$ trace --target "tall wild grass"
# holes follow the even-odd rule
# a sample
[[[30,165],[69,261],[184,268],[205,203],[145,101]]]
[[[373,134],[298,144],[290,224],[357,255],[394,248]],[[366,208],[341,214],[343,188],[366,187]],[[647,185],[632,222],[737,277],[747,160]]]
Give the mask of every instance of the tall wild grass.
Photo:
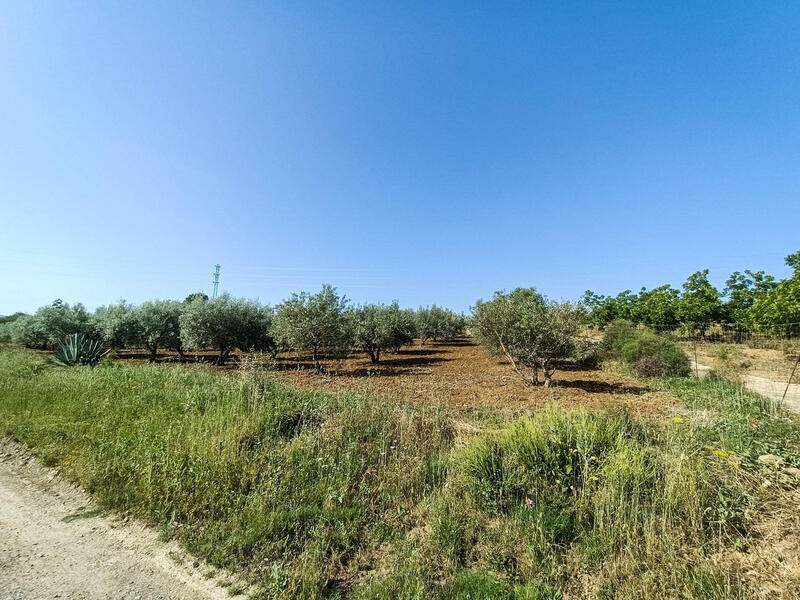
[[[747,595],[736,573],[710,560],[734,541],[748,536],[740,491],[724,471],[727,467],[676,426],[636,423],[621,412],[565,411],[557,407],[495,426],[486,426],[477,434],[459,434],[455,416],[437,407],[415,407],[357,396],[300,391],[276,384],[268,371],[252,364],[235,376],[219,376],[195,367],[106,364],[96,368],[40,369],[33,355],[3,350],[0,354],[0,430],[19,439],[93,492],[104,507],[131,513],[157,525],[214,564],[243,571],[257,587],[259,598],[548,599],[567,597],[612,598],[741,598]]]

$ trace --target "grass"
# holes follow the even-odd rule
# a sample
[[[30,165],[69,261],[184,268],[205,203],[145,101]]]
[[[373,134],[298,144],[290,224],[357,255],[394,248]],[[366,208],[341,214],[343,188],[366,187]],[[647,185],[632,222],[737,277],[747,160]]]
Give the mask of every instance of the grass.
[[[693,432],[699,439],[719,447],[723,452],[736,455],[754,464],[760,455],[775,454],[788,464],[800,467],[800,425],[786,416],[779,403],[749,390],[742,385],[718,378],[674,378],[658,382],[662,389],[684,400],[689,408],[710,413],[704,424],[693,428]]]
[[[300,391],[275,384],[269,373],[252,365],[233,377],[221,377],[195,367],[106,364],[96,368],[39,369],[36,357],[20,351],[0,351],[0,430],[28,445],[47,462],[56,463],[95,494],[102,508],[125,511],[158,525],[212,565],[242,571],[255,586],[257,598],[346,599],[555,599],[565,597],[612,598],[739,598],[749,596],[736,567],[711,560],[750,535],[745,509],[752,502],[736,469],[706,448],[712,443],[740,451],[775,437],[785,455],[791,444],[780,435],[780,415],[757,398],[735,396],[728,388],[696,387],[672,379],[663,385],[695,406],[722,415],[709,427],[634,422],[623,412],[566,411],[556,407],[511,421],[483,416],[474,423],[480,432],[457,437],[450,414],[440,409],[415,407],[357,396]],[[750,411],[766,425],[735,436],[725,428],[739,425],[733,416]]]

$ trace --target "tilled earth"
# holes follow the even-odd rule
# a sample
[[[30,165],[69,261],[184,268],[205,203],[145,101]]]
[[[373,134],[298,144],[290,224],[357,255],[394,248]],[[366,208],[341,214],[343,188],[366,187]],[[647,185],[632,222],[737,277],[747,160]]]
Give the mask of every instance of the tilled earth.
[[[302,353],[281,353],[273,363],[279,381],[302,388],[341,392],[352,392],[387,398],[446,406],[458,410],[472,410],[487,407],[523,412],[542,407],[549,402],[556,402],[566,407],[579,406],[594,408],[622,405],[634,414],[655,417],[672,414],[676,401],[664,394],[650,390],[642,382],[594,368],[583,368],[568,362],[562,364],[556,372],[554,388],[527,386],[505,360],[489,356],[469,338],[428,343],[423,346],[417,341],[395,353],[384,353],[379,363],[373,364],[363,352],[357,352],[345,360],[325,359],[323,373],[316,373],[309,355]],[[209,364],[213,361],[213,352],[187,356],[188,361]],[[235,354],[222,370],[227,371],[235,370],[244,356]],[[120,359],[144,360],[142,353],[119,353]],[[179,359],[176,355],[163,355],[160,360],[171,361]]]
[[[306,357],[293,355],[280,356],[277,361],[278,377],[283,381],[299,387],[339,391],[350,391],[382,397],[443,405],[456,409],[499,408],[514,411],[528,411],[555,401],[564,406],[581,406],[596,408],[617,404],[623,405],[633,412],[659,415],[669,413],[674,401],[662,394],[649,390],[643,383],[598,369],[582,368],[570,363],[563,363],[555,374],[556,384],[550,388],[527,386],[507,361],[488,356],[479,346],[468,340],[455,340],[405,347],[397,354],[387,354],[375,365],[361,352],[346,360],[329,362],[327,372],[317,374]]]

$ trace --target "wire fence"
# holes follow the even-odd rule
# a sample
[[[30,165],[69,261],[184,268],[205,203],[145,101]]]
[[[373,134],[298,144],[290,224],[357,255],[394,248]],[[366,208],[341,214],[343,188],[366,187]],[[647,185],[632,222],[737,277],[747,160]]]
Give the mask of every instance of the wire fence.
[[[737,379],[748,387],[765,395],[785,400],[788,405],[800,412],[800,327],[800,323],[787,323],[767,325],[715,322],[711,323],[676,323],[649,325],[651,329],[676,341],[683,346],[689,356],[695,373],[700,377],[715,372],[729,379]]]
[[[695,323],[667,324],[658,324],[649,326],[657,332],[667,335],[679,341],[698,341],[708,343],[719,343],[740,344],[755,348],[774,349],[796,349],[800,343],[800,323],[787,323],[767,325],[716,322],[699,324]]]

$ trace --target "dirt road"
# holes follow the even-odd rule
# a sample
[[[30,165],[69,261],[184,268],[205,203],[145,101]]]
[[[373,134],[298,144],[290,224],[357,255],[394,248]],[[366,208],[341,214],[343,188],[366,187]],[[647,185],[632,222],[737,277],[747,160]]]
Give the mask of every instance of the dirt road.
[[[229,598],[228,594],[213,578],[205,579],[202,574],[211,570],[195,562],[174,543],[163,543],[152,529],[100,514],[84,491],[68,483],[53,470],[44,467],[16,444],[0,436],[0,600],[37,600],[41,599],[100,600],[114,599],[137,600],[207,600]]]
[[[794,412],[800,413],[800,384],[791,383],[787,389],[787,381],[781,382],[766,378],[752,375],[744,375],[744,383],[747,388],[766,397],[776,400],[781,400],[785,391],[786,395],[783,401],[785,408]],[[704,376],[711,370],[710,366],[692,362],[692,368],[697,372],[700,377]]]

